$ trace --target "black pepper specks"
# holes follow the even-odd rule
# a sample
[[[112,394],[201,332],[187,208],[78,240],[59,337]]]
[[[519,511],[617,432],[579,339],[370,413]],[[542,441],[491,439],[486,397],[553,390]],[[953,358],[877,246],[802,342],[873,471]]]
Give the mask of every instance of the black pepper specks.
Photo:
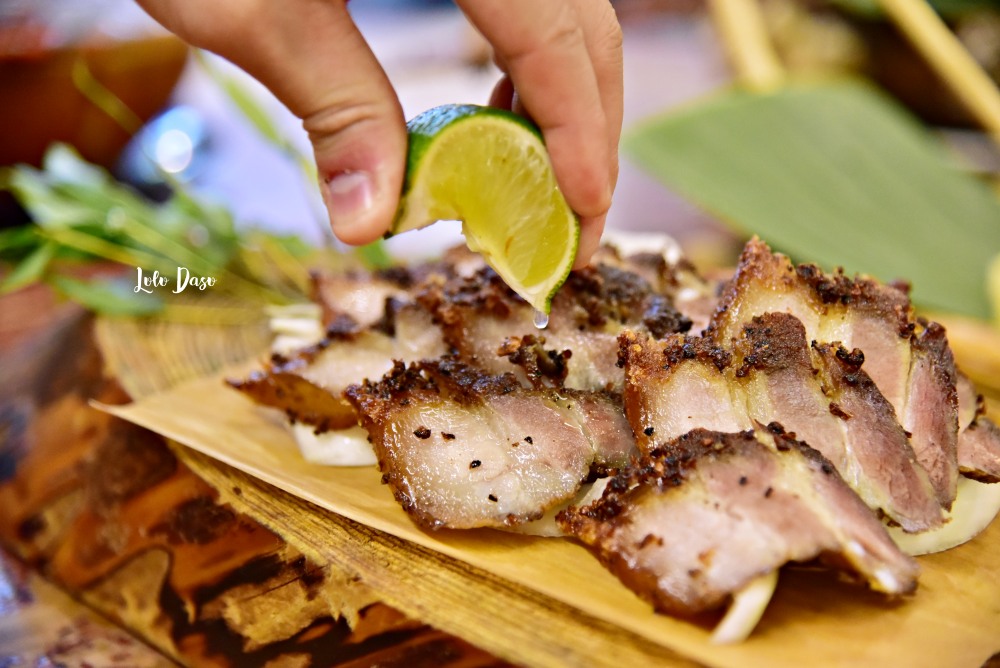
[[[773,493],[773,488],[769,486],[765,491],[764,493],[764,497],[766,498],[770,498]]]
[[[444,440],[453,440],[456,438],[454,434],[445,432],[441,432],[441,435]]]
[[[420,426],[412,433],[417,437],[421,439],[426,439],[430,437],[431,433],[430,429],[424,426]]]
[[[843,409],[839,404],[835,402],[831,402],[829,406],[829,410],[831,414],[841,419],[846,420],[850,419],[852,415]]]
[[[525,436],[523,440],[529,444],[533,444],[533,440],[531,436]]]
[[[474,469],[480,467],[481,465],[481,461],[479,460],[474,460],[470,463],[469,467],[470,469]]]
[[[651,427],[646,427],[643,431],[644,435],[648,437],[648,436],[652,436],[654,432],[654,427],[650,426]]]
[[[740,486],[744,486],[747,484],[748,480],[747,476],[744,475],[739,477],[739,484]]]
[[[493,494],[489,494],[491,495],[488,495],[488,499],[492,502],[498,502],[498,498]]]

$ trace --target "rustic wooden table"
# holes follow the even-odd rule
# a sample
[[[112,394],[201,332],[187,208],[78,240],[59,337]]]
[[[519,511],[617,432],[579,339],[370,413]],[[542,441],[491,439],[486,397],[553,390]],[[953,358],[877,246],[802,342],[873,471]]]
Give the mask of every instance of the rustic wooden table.
[[[216,489],[196,474],[161,437],[88,407],[90,398],[117,404],[129,400],[114,377],[108,375],[94,338],[93,319],[74,307],[57,303],[45,289],[33,288],[0,299],[0,543],[7,552],[0,557],[0,665],[130,666],[193,665],[220,666],[421,666],[481,666],[506,664],[488,653],[406,615],[386,603],[354,573],[333,561],[316,563],[259,522],[220,500]],[[200,460],[202,468],[226,479],[226,467]]]
[[[999,668],[1000,625],[996,552],[1000,529],[996,524],[971,545],[924,559],[925,578],[916,599],[896,605],[806,572],[790,573],[754,637],[742,647],[708,648],[700,628],[640,611],[664,634],[641,633],[621,622],[626,609],[636,610],[636,602],[621,596],[601,614],[483,568],[330,512],[151,432],[90,407],[89,400],[119,405],[260,353],[268,339],[266,327],[188,328],[129,321],[95,321],[74,307],[56,303],[44,289],[34,288],[0,299],[0,545],[9,552],[0,581],[0,665],[161,665],[170,661],[199,666],[482,666],[520,664],[544,666],[703,665],[763,666],[786,665],[854,665],[913,665]],[[82,612],[78,602],[115,625],[108,628]]]

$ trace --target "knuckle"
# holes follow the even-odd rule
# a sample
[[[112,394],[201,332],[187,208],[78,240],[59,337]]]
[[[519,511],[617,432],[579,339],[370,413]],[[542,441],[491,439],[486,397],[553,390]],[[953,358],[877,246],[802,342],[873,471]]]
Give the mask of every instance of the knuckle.
[[[545,33],[541,41],[540,48],[555,48],[561,50],[569,50],[585,44],[585,37],[583,28],[571,12],[562,12],[563,19],[554,23],[550,29]]]
[[[611,51],[618,52],[622,52],[624,38],[622,29],[614,15],[613,10],[610,19],[604,26],[603,44]]]
[[[319,110],[310,114],[303,119],[303,127],[314,142],[341,135],[351,129],[365,124],[379,121],[387,115],[383,105],[372,101],[365,101],[353,100],[349,97],[342,97],[337,100],[326,104]]]
[[[533,30],[524,35],[521,42],[515,45],[509,53],[505,54],[505,59],[508,65],[512,62],[532,57],[539,53],[555,51],[571,51],[585,45],[585,34],[572,6],[568,3],[563,5],[553,19],[544,26],[537,30]]]

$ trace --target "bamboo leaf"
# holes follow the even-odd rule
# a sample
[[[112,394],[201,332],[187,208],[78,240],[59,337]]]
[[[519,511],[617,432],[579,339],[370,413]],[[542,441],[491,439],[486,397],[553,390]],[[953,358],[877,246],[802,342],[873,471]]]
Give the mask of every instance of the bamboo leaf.
[[[73,62],[71,77],[75,87],[93,104],[104,112],[124,130],[131,135],[137,132],[142,126],[142,119],[133,112],[122,100],[103,84],[95,78],[84,58],[79,57]]]
[[[746,233],[755,233],[796,259],[868,274],[884,280],[905,279],[913,284],[913,299],[923,306],[986,318],[990,311],[985,288],[987,265],[1000,250],[1000,202],[984,183],[955,169],[933,137],[902,109],[867,85],[848,83],[790,87],[763,96],[732,91],[678,113],[655,119],[625,137],[625,151],[662,181]]]
[[[1000,4],[997,0],[930,0],[929,4],[939,13],[944,16],[950,17],[980,10],[996,9]],[[883,16],[877,0],[832,0],[833,5],[867,18],[877,19]]]
[[[93,210],[82,202],[56,196],[42,172],[26,166],[19,166],[11,173],[7,186],[35,221],[44,221],[47,225],[70,226],[93,221]]]
[[[39,238],[33,226],[27,224],[0,230],[0,259],[11,261],[15,261],[24,257],[39,246]]]
[[[126,283],[116,280],[97,280],[85,281],[65,276],[56,276],[52,278],[52,283],[59,292],[68,298],[97,313],[108,315],[129,316],[138,316],[149,315],[159,312],[163,307],[163,302],[155,296],[144,293],[136,293]]]
[[[41,245],[17,265],[13,270],[0,284],[0,295],[8,293],[40,280],[56,253],[59,246],[55,243],[50,241]]]
[[[382,240],[378,240],[369,244],[358,247],[355,252],[366,266],[371,269],[376,269],[385,268],[391,266],[394,261],[391,255],[388,253]]]

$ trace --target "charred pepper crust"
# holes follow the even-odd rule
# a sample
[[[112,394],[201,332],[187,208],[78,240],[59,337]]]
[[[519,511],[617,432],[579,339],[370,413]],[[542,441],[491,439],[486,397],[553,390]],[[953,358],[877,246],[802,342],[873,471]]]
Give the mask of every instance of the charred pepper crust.
[[[741,255],[734,276],[724,288],[713,321],[720,320],[749,282],[758,281],[773,285],[777,283],[785,289],[806,288],[818,312],[832,306],[849,306],[853,309],[874,314],[891,322],[900,337],[907,338],[914,332],[915,322],[906,284],[896,283],[885,285],[864,276],[847,277],[839,267],[833,274],[827,274],[814,264],[793,265],[787,256],[773,252],[766,244],[755,237],[747,243]]]
[[[656,294],[646,279],[630,271],[607,265],[599,265],[572,272],[556,297],[559,304],[567,304],[577,326],[587,330],[599,329],[609,322],[644,324],[658,337],[673,332],[682,332],[690,329],[692,322],[675,309],[669,297]],[[417,291],[416,300],[434,315],[437,322],[446,325],[445,336],[449,337],[448,327],[462,327],[468,318],[484,314],[504,321],[525,304],[488,266],[469,277],[436,278],[425,282]],[[460,348],[459,332],[448,340],[449,344]]]
[[[771,447],[767,440],[773,440],[773,448],[778,453],[795,452],[800,454],[815,468],[827,475],[837,475],[834,465],[818,451],[786,432],[780,424],[773,423],[760,427],[758,432],[751,430],[735,433],[725,433],[698,428],[658,446],[634,464],[622,470],[610,480],[603,495],[588,506],[568,508],[557,515],[557,522],[564,531],[590,542],[595,538],[594,523],[607,524],[624,513],[640,488],[652,488],[661,493],[683,485],[689,474],[699,461],[708,458],[725,458],[742,450]]]
[[[520,337],[516,336],[507,337],[497,352],[498,356],[507,357],[511,363],[522,368],[531,384],[537,388],[546,386],[553,387],[563,387],[568,371],[567,361],[572,357],[572,351],[567,349],[562,351],[544,349],[545,338],[528,334]]]
[[[636,322],[642,317],[652,292],[650,284],[643,278],[637,274],[608,265],[600,265],[586,268],[570,274],[566,284],[570,293],[575,297],[575,302],[586,312],[585,323],[592,327],[600,327],[610,320],[621,323]]]
[[[932,362],[932,366],[935,378],[939,386],[948,388],[948,400],[951,405],[949,409],[957,413],[958,405],[958,394],[957,389],[958,373],[953,354],[948,341],[945,328],[939,324],[922,319],[918,319],[919,330],[912,339],[914,351],[921,355],[927,356]]]
[[[642,316],[642,322],[654,338],[660,339],[672,333],[684,333],[689,332],[693,324],[690,318],[680,313],[674,306],[670,299],[662,295],[651,295]]]
[[[459,324],[463,318],[463,314],[469,310],[477,314],[486,314],[503,319],[509,317],[512,305],[523,302],[502,280],[490,267],[484,267],[471,276],[435,276],[424,282],[416,291],[415,300],[446,324]]]
[[[483,372],[462,362],[453,356],[447,356],[437,360],[416,362],[407,366],[400,361],[395,361],[392,369],[379,381],[366,380],[362,383],[349,386],[346,391],[347,398],[363,417],[368,416],[383,420],[389,418],[394,406],[406,406],[413,393],[429,392],[464,405],[479,405],[491,397],[506,394],[521,389],[516,377],[510,373],[495,376]]]
[[[652,370],[668,370],[687,360],[695,359],[713,365],[720,373],[729,367],[733,360],[732,354],[706,337],[696,337],[680,334],[674,334],[660,341],[655,341],[646,336],[631,330],[625,330],[618,337],[619,347],[617,365],[625,369],[630,378],[638,378],[646,375]]]
[[[735,371],[736,377],[746,377],[751,370],[772,371],[795,367],[810,366],[807,339],[805,329],[801,322],[792,315],[784,313],[769,313],[762,316],[756,316],[743,329],[743,337],[735,342],[734,350],[740,362]]]
[[[810,347],[828,362],[823,366],[828,370],[830,377],[827,382],[823,383],[825,393],[829,396],[835,398],[841,394],[836,389],[845,385],[853,386],[864,397],[865,401],[872,405],[884,406],[883,410],[894,411],[868,374],[862,368],[864,360],[864,353],[857,348],[849,351],[838,343],[830,344],[823,344],[813,341]]]

